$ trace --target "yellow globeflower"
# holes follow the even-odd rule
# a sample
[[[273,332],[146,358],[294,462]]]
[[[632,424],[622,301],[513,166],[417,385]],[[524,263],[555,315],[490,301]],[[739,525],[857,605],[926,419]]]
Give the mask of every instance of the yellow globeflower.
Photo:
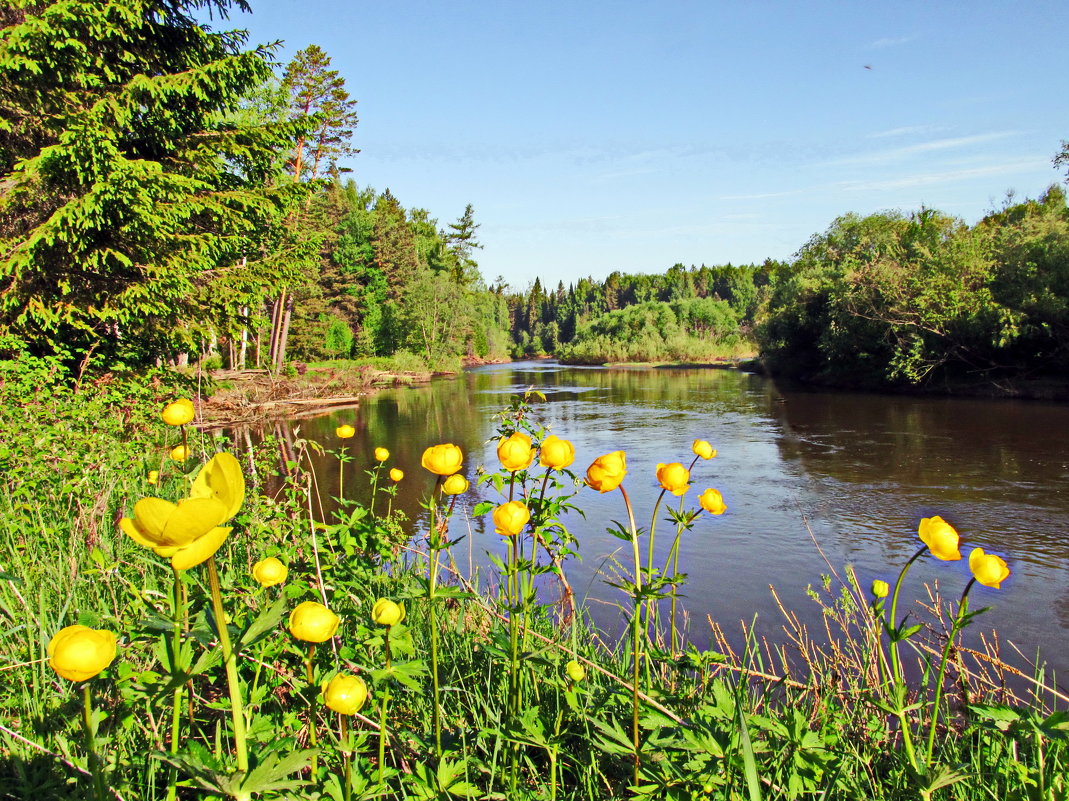
[[[172,460],[179,462],[184,462],[189,458],[190,454],[189,448],[183,445],[178,445],[170,451],[169,455]]]
[[[389,450],[384,447],[377,447],[374,451],[374,456],[377,462],[384,462],[389,459],[390,454]]]
[[[252,572],[254,579],[263,587],[270,587],[281,583],[285,581],[288,575],[288,567],[275,557],[269,557],[257,562],[254,566]]]
[[[553,469],[563,469],[571,465],[575,458],[575,448],[571,442],[560,438],[555,435],[550,435],[541,443],[539,461],[542,466]]]
[[[656,476],[661,487],[675,496],[682,496],[689,489],[690,473],[681,463],[673,463],[667,464],[661,463],[657,465]]]
[[[530,436],[522,432],[515,432],[507,438],[500,439],[497,451],[497,455],[506,471],[514,472],[525,469],[533,463],[534,453]]]
[[[424,451],[421,461],[421,465],[430,472],[443,476],[450,476],[458,472],[462,464],[463,454],[459,447],[451,443],[446,443],[429,447]]]
[[[599,492],[604,493],[616,489],[622,482],[626,474],[626,453],[621,450],[598,457],[587,470],[586,479],[588,485]]]
[[[373,606],[371,615],[373,620],[377,625],[390,626],[396,625],[404,620],[406,614],[404,604],[400,604],[388,599],[379,598]]]
[[[567,674],[572,681],[577,683],[583,680],[586,674],[585,669],[582,664],[575,660],[571,660],[566,665],[565,669]]]
[[[147,478],[147,482],[152,485],[158,484],[159,476],[159,471],[153,470],[149,472]]]
[[[443,493],[449,495],[459,495],[466,491],[470,485],[467,479],[462,475],[458,473],[448,477],[444,482],[442,488]]]
[[[692,450],[695,455],[705,460],[713,459],[717,454],[717,450],[713,449],[708,441],[697,439],[693,441]]]
[[[394,468],[389,471],[389,476],[392,481],[396,482],[400,482],[404,477],[404,472],[400,469]]]
[[[918,535],[921,540],[938,559],[945,561],[956,561],[961,559],[959,547],[959,535],[954,528],[939,516],[925,518],[920,521]]]
[[[342,439],[352,438],[355,434],[355,428],[350,425],[346,424],[336,428],[336,436]]]
[[[504,536],[515,536],[521,533],[530,519],[530,512],[527,506],[521,501],[511,501],[496,507],[492,516],[496,532]]]
[[[873,580],[871,587],[871,593],[876,598],[884,598],[888,596],[890,589],[888,582],[881,580]]]
[[[48,662],[55,672],[68,680],[78,682],[85,681],[95,676],[109,666],[116,656],[116,637],[112,632],[105,630],[96,630],[80,625],[73,625],[61,629],[49,642],[47,648]]]
[[[305,601],[293,609],[289,617],[289,630],[294,637],[307,642],[320,643],[329,639],[335,634],[340,622],[340,618],[326,607],[316,601]]]
[[[232,530],[221,525],[236,514],[244,499],[245,485],[239,462],[229,453],[218,453],[203,466],[194,481],[190,497],[175,503],[157,498],[143,498],[135,504],[133,518],[121,518],[119,527],[137,543],[153,549],[156,554],[169,559],[176,570],[188,569],[205,561],[215,553]]]
[[[348,674],[338,674],[327,684],[323,692],[326,705],[332,710],[340,714],[349,716],[354,715],[363,707],[368,695],[368,689],[364,681],[359,677]]]
[[[187,424],[193,420],[195,416],[195,409],[191,400],[184,398],[167,405],[161,413],[162,420],[167,424],[173,426],[181,426]]]
[[[714,515],[720,515],[724,513],[727,507],[724,503],[721,493],[715,489],[709,488],[702,493],[699,497],[699,502],[703,509]]]
[[[992,554],[986,554],[982,548],[975,548],[969,555],[969,567],[977,582],[989,587],[999,588],[1001,583],[1010,575],[1010,571],[1005,561],[999,556]]]

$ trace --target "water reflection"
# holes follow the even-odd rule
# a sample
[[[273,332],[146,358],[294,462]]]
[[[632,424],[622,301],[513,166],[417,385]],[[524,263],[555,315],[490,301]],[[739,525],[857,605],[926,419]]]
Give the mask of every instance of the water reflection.
[[[645,527],[658,493],[654,475],[656,463],[689,460],[692,439],[708,439],[721,454],[695,469],[695,490],[711,486],[722,490],[729,511],[718,519],[704,514],[682,543],[682,564],[691,577],[686,589],[692,639],[702,642],[708,635],[707,614],[728,627],[758,617],[758,629],[775,637],[782,621],[767,588],[774,584],[786,604],[819,628],[820,612],[804,591],[830,568],[852,563],[864,582],[893,575],[917,547],[916,526],[920,517],[938,513],[958,526],[967,545],[1007,555],[1014,573],[1001,592],[977,587],[973,603],[994,605],[982,627],[997,626],[1029,655],[1037,647],[1062,670],[1069,668],[1069,550],[1064,533],[1069,527],[1069,408],[1050,404],[806,392],[782,388],[766,378],[734,371],[706,369],[613,369],[564,367],[553,362],[525,362],[480,368],[418,388],[386,390],[364,401],[358,411],[342,411],[299,422],[299,435],[336,448],[335,426],[351,422],[358,431],[347,447],[356,458],[346,473],[346,496],[367,498],[365,471],[373,466],[372,449],[383,445],[392,451],[389,465],[406,471],[395,506],[416,518],[433,478],[419,467],[424,447],[454,441],[468,454],[464,468],[474,484],[478,465],[495,466],[493,415],[507,405],[509,396],[533,387],[547,396],[537,410],[554,432],[575,442],[580,472],[599,454],[619,449],[628,451],[628,490]],[[625,559],[620,542],[604,532],[609,521],[625,517],[619,492],[604,496],[583,488],[578,501],[587,515],[566,520],[579,539],[582,561],[567,565],[573,587],[596,603],[591,609],[608,632],[618,631],[617,592],[602,583],[615,558]],[[468,535],[454,556],[461,565],[486,566],[486,551],[504,552],[488,521],[465,514],[453,534]],[[923,598],[922,582],[939,580],[948,596],[955,596],[968,578],[966,563],[933,565],[928,559],[911,571],[908,594]],[[337,462],[324,458],[316,467],[322,495],[338,495]],[[671,525],[658,522],[657,560],[663,565],[672,537]],[[481,497],[499,500],[484,489],[465,496],[467,513]]]

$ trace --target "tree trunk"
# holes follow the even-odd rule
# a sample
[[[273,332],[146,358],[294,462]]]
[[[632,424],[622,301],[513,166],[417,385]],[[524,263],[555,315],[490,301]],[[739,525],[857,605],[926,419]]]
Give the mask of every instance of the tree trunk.
[[[276,372],[281,371],[285,360],[288,334],[293,307],[294,302],[292,292],[286,295],[285,305],[282,315],[278,345],[275,355],[275,368]]]

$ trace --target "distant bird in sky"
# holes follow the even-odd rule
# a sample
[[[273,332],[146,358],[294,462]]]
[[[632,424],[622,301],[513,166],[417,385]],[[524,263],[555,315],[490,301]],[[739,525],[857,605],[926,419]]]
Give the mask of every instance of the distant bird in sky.
[[[865,66],[864,64],[864,69],[869,70],[873,70],[873,69],[872,65],[870,65],[866,64]]]

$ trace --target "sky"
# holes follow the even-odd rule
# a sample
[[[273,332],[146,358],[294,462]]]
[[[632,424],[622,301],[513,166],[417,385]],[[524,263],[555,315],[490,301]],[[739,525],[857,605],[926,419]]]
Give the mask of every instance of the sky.
[[[1069,1],[1011,2],[937,0],[766,2],[751,0],[693,2],[441,0],[251,0],[253,14],[236,14],[216,28],[247,28],[252,45],[282,40],[275,57],[283,64],[311,43],[324,48],[359,106],[354,142],[361,152],[343,164],[357,184],[391,191],[407,208],[426,208],[443,228],[472,203],[483,249],[475,254],[487,282],[501,275],[513,289],[524,289],[538,276],[548,286],[613,272],[660,273],[673,265],[761,263],[766,258],[787,259],[842,214],[935,208],[973,223],[1014,195],[1035,198],[1066,176],[1051,164],[1068,135]]]

